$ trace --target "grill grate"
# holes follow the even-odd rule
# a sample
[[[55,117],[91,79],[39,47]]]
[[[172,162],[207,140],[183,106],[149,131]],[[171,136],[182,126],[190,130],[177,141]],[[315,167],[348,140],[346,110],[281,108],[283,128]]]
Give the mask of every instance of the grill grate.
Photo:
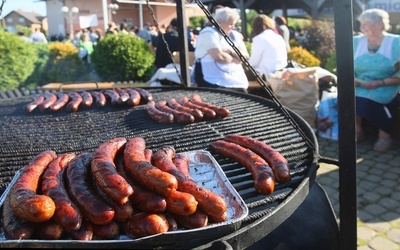
[[[2,142],[0,146],[0,191],[3,192],[13,177],[14,173],[29,162],[34,156],[47,149],[52,149],[59,154],[69,152],[79,153],[92,152],[103,142],[114,137],[124,137],[128,139],[137,136],[144,137],[149,148],[154,150],[164,145],[171,145],[175,147],[177,153],[186,151],[199,150],[210,150],[209,142],[222,138],[227,134],[240,133],[263,141],[271,145],[282,153],[289,161],[291,168],[292,179],[289,183],[276,185],[274,194],[268,195],[260,195],[254,189],[252,177],[245,168],[233,161],[211,152],[221,166],[227,177],[249,207],[249,214],[242,223],[242,228],[258,219],[272,216],[277,209],[282,210],[295,191],[301,188],[303,183],[314,176],[316,171],[316,165],[317,147],[311,148],[297,130],[291,124],[288,119],[274,103],[258,96],[222,90],[195,88],[149,88],[156,101],[185,96],[189,97],[193,92],[199,94],[205,101],[226,107],[231,111],[231,116],[223,119],[203,121],[188,125],[176,124],[159,124],[148,117],[142,105],[133,108],[129,107],[113,107],[108,103],[106,107],[98,108],[93,107],[73,113],[68,113],[63,110],[57,113],[42,113],[38,111],[31,114],[25,113],[22,106],[31,101],[30,97],[7,100],[0,100],[0,138]],[[311,141],[316,145],[316,139],[310,127],[294,113],[290,112],[299,126]],[[295,208],[291,207],[287,212],[283,212],[285,218],[277,221],[283,221]],[[293,202],[293,206],[297,206],[300,202]]]

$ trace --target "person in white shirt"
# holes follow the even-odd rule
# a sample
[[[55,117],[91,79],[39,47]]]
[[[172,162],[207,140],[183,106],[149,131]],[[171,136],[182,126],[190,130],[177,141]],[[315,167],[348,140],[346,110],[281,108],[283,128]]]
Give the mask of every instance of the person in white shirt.
[[[40,30],[40,28],[36,28],[34,32],[32,34],[31,32],[30,39],[31,39],[33,43],[48,43],[48,41],[45,35]]]
[[[202,30],[197,38],[195,52],[196,61],[193,80],[201,87],[220,87],[243,92],[247,92],[248,86],[248,80],[243,68],[241,60],[237,54],[215,27],[208,26]],[[228,7],[224,7],[216,10],[215,19],[226,34],[230,37],[232,41],[245,57],[248,57],[248,53],[243,41],[242,36],[239,35],[238,32],[233,30],[237,21],[239,20],[239,15],[237,11]]]
[[[251,54],[249,60],[250,65],[262,76],[264,76],[267,81],[271,74],[286,67],[288,62],[286,44],[283,38],[278,34],[274,31],[275,25],[274,21],[271,18],[264,14],[261,14],[254,18],[252,23],[253,33],[252,45]]]

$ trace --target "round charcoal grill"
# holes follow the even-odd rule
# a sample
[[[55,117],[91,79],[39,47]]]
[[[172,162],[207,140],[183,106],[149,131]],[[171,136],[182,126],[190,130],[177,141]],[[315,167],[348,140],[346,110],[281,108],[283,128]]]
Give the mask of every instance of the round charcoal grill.
[[[156,238],[149,240],[137,240],[80,242],[74,241],[73,246],[104,248],[115,247],[144,248],[199,248],[213,246],[223,242],[238,249],[247,247],[271,232],[295,211],[305,198],[315,178],[318,158],[318,149],[316,137],[306,122],[293,112],[287,110],[292,118],[288,118],[280,107],[270,100],[253,95],[218,89],[194,88],[162,88],[148,88],[156,101],[185,96],[189,97],[194,93],[199,94],[204,101],[226,107],[231,111],[231,116],[184,125],[176,123],[170,124],[161,124],[150,119],[144,109],[143,103],[137,107],[112,106],[108,103],[105,107],[90,107],[71,114],[64,110],[54,113],[43,113],[36,111],[27,114],[23,108],[33,98],[27,97],[0,101],[0,141],[0,186],[2,193],[11,181],[15,173],[41,152],[48,149],[54,150],[58,154],[69,152],[79,153],[92,152],[103,142],[116,137],[124,137],[128,139],[137,136],[145,138],[147,147],[154,150],[164,145],[173,145],[178,153],[195,150],[208,150],[217,160],[228,179],[248,206],[249,213],[234,232],[223,235],[210,235],[199,233],[190,237],[190,241],[183,240],[167,243]],[[275,190],[271,195],[260,195],[255,191],[250,173],[235,161],[226,158],[211,151],[209,143],[222,138],[228,134],[240,134],[252,137],[265,142],[281,152],[287,159],[291,168],[292,180],[287,184],[276,183]],[[0,242],[1,245],[9,247],[71,247],[71,241],[42,241],[38,243],[23,240],[9,244],[5,241]]]

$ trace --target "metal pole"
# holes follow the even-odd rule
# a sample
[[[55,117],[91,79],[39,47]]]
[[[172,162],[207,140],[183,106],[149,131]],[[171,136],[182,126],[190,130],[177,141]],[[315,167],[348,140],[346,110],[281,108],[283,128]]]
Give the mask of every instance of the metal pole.
[[[188,38],[186,21],[185,12],[185,5],[184,0],[177,0],[176,2],[176,6],[178,23],[182,24],[178,29],[179,38],[180,44],[180,63],[182,80],[185,82],[181,83],[188,87],[190,86],[190,74],[188,60]]]
[[[71,10],[69,11],[69,15],[70,29],[70,34],[74,34],[73,27],[73,14]]]
[[[357,249],[357,205],[356,152],[355,119],[355,100],[354,77],[353,40],[353,9],[351,0],[334,0],[335,37],[337,61],[338,100],[339,142],[339,199],[340,211],[339,242],[341,250],[353,249]]]

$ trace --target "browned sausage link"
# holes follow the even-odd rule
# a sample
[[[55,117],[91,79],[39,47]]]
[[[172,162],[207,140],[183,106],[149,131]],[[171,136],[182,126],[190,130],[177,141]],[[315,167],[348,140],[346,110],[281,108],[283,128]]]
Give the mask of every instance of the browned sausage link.
[[[140,94],[137,90],[129,88],[126,89],[126,90],[130,97],[129,98],[127,101],[127,104],[130,106],[136,106],[140,104],[141,98]]]
[[[48,150],[39,154],[24,167],[15,183],[8,194],[11,198],[10,202],[11,208],[15,215],[19,218],[34,222],[41,222],[49,220],[53,215],[55,211],[55,203],[48,195],[40,195],[36,192],[39,191],[39,183],[40,177],[51,161],[57,157],[56,152]]]
[[[120,96],[117,92],[116,90],[106,89],[108,90],[104,90],[103,93],[106,97],[106,98],[110,99],[111,105],[115,106],[118,105],[118,100]]]
[[[117,101],[119,105],[121,105],[125,104],[127,100],[128,100],[130,96],[129,95],[125,90],[126,89],[119,88],[115,88],[115,90],[119,95],[118,101]]]
[[[44,95],[40,94],[36,94],[35,96],[34,94],[34,100],[31,102],[25,105],[25,110],[28,112],[32,112],[36,107],[42,103],[45,99]]]
[[[227,108],[209,103],[202,101],[201,97],[197,94],[193,94],[190,98],[190,101],[198,105],[203,106],[204,106],[213,110],[216,112],[217,116],[222,117],[226,117],[230,116],[230,112]]]
[[[179,111],[191,114],[195,119],[196,121],[200,121],[202,120],[204,116],[203,112],[198,109],[194,109],[181,105],[175,98],[171,98],[167,100],[167,105],[172,108]]]
[[[34,231],[34,224],[25,220],[16,217],[12,211],[10,205],[10,195],[7,195],[4,201],[2,208],[2,225],[5,237],[10,240],[28,239],[32,238]]]
[[[145,108],[145,112],[146,111],[150,118],[160,123],[172,123],[174,122],[174,118],[173,114],[161,111],[158,109],[157,109],[154,101],[150,101],[146,104]]]
[[[68,103],[69,99],[69,98],[68,94],[60,92],[59,92],[57,93],[56,94],[57,98],[58,98],[56,102],[52,104],[49,108],[53,111],[55,112],[58,111]]]
[[[196,209],[198,210],[194,213],[190,215],[173,215],[179,225],[187,229],[191,229],[204,227],[207,226],[208,222],[208,214],[200,209]]]
[[[144,155],[146,160],[146,161],[151,162],[152,155],[153,153],[151,149],[145,149]]]
[[[44,92],[45,100],[38,105],[38,109],[39,108],[41,112],[45,112],[49,107],[57,101],[57,96],[55,94],[48,91]]]
[[[91,241],[93,238],[93,225],[89,222],[85,220],[84,220],[80,229],[76,231],[67,231],[68,236],[73,240]]]
[[[154,101],[154,99],[152,95],[149,91],[142,88],[132,88],[135,90],[140,94],[141,98],[141,100],[145,101],[146,103],[150,101]]]
[[[227,206],[225,200],[217,194],[199,185],[193,180],[185,177],[177,168],[174,164],[172,160],[175,155],[175,149],[171,146],[163,146],[157,150],[154,154],[152,158],[154,165],[162,170],[167,172],[173,175],[177,178],[178,182],[178,191],[184,192],[192,195],[198,203],[198,205],[202,210],[211,215],[217,216],[221,216],[226,214]],[[167,198],[167,206],[169,205]]]
[[[126,220],[132,216],[134,212],[131,202],[127,202],[122,205],[121,205],[117,203],[108,196],[100,187],[93,177],[93,186],[95,190],[99,195],[102,199],[103,199],[114,209],[115,213],[114,220],[119,221],[117,222],[122,222]]]
[[[175,155],[172,160],[177,169],[187,178],[191,178],[189,170],[190,159],[184,154],[175,154]]]
[[[166,218],[167,219],[169,228],[168,231],[174,231],[178,229],[178,224],[173,214],[166,212],[168,213],[164,213],[164,215]]]
[[[184,215],[190,215],[194,213],[197,209],[198,205],[198,203],[194,196],[192,194],[176,190],[171,190],[165,197],[167,205],[167,211],[168,211],[175,214]]]
[[[211,148],[216,152],[224,156],[232,159],[236,161],[246,168],[253,176],[255,189],[262,194],[270,194],[274,191],[275,179],[274,174],[271,168],[265,160],[260,156],[252,151],[237,144],[221,140],[218,140],[210,143]]]
[[[50,240],[57,240],[61,238],[64,232],[64,228],[53,220],[50,220],[45,222],[39,223],[36,224],[36,229],[35,227],[36,234],[39,239]]]
[[[107,224],[113,220],[115,212],[94,190],[91,183],[90,170],[90,165],[92,157],[92,154],[88,153],[84,153],[75,157],[68,165],[66,171],[66,179],[67,185],[71,198],[79,207],[85,219],[94,224]]]
[[[165,197],[170,191],[177,189],[178,184],[176,178],[172,175],[157,168],[150,163],[146,161],[144,154],[146,147],[144,139],[140,137],[136,137],[129,140],[126,144],[124,152],[124,161],[127,171],[134,180],[143,185],[149,189]]]
[[[82,96],[77,92],[72,92],[68,93],[68,94],[70,98],[70,101],[68,102],[66,106],[66,110],[69,112],[74,112],[78,111],[78,109],[83,100]]]
[[[235,143],[249,149],[258,154],[265,160],[266,160],[271,167],[274,172],[275,178],[278,181],[284,183],[290,181],[291,177],[290,172],[290,168],[286,159],[280,152],[276,150],[271,146],[265,143],[250,137],[239,135],[235,135],[231,134],[225,136],[224,140],[226,141]]]
[[[89,92],[82,90],[84,91],[80,91],[78,92],[82,97],[82,101],[81,105],[84,107],[88,108],[92,106],[93,102],[93,97]]]
[[[203,114],[204,119],[212,119],[216,118],[217,115],[215,111],[209,108],[195,104],[191,102],[190,102],[189,98],[185,97],[182,97],[179,102],[182,105],[193,109],[197,109],[201,111]]]
[[[42,179],[41,189],[43,194],[47,195],[52,198],[56,205],[55,212],[53,216],[53,220],[62,227],[67,230],[77,230],[80,228],[82,220],[82,215],[78,207],[71,199],[64,185],[64,170],[66,169],[67,165],[76,155],[73,153],[67,153],[58,156],[57,158],[50,162],[43,174]]]
[[[136,214],[125,223],[124,224],[124,230],[127,235],[136,238],[158,234],[167,232],[169,228],[168,221],[166,217],[162,214],[153,214],[144,212]]]
[[[168,113],[170,113],[174,116],[174,120],[178,122],[178,123],[187,124],[194,123],[195,119],[191,114],[173,109],[171,107],[167,106],[167,102],[164,100],[162,100],[157,103],[156,104],[156,108],[161,111]]]
[[[120,234],[120,229],[118,223],[114,221],[111,222],[105,225],[92,225],[93,227],[93,234],[95,239],[106,240],[108,240],[117,239]]]
[[[129,195],[129,199],[133,206],[141,211],[149,212],[158,213],[164,212],[167,207],[167,203],[163,196],[159,195],[154,192],[149,190],[143,186],[142,186],[129,177],[126,171],[124,163],[124,152],[119,152],[116,157],[114,161],[117,168],[118,173],[128,181],[131,186],[133,190],[133,194]]]
[[[128,182],[117,172],[114,162],[115,157],[118,151],[122,149],[125,144],[127,140],[121,137],[122,138],[114,138],[101,144],[94,152],[92,157],[91,166],[92,173],[96,181],[102,190],[113,200],[117,203],[121,205],[125,204],[128,200],[129,197],[133,192],[132,188]]]
[[[106,98],[104,94],[102,92],[98,91],[90,91],[91,94],[94,99],[95,105],[99,107],[102,107],[106,105]]]

